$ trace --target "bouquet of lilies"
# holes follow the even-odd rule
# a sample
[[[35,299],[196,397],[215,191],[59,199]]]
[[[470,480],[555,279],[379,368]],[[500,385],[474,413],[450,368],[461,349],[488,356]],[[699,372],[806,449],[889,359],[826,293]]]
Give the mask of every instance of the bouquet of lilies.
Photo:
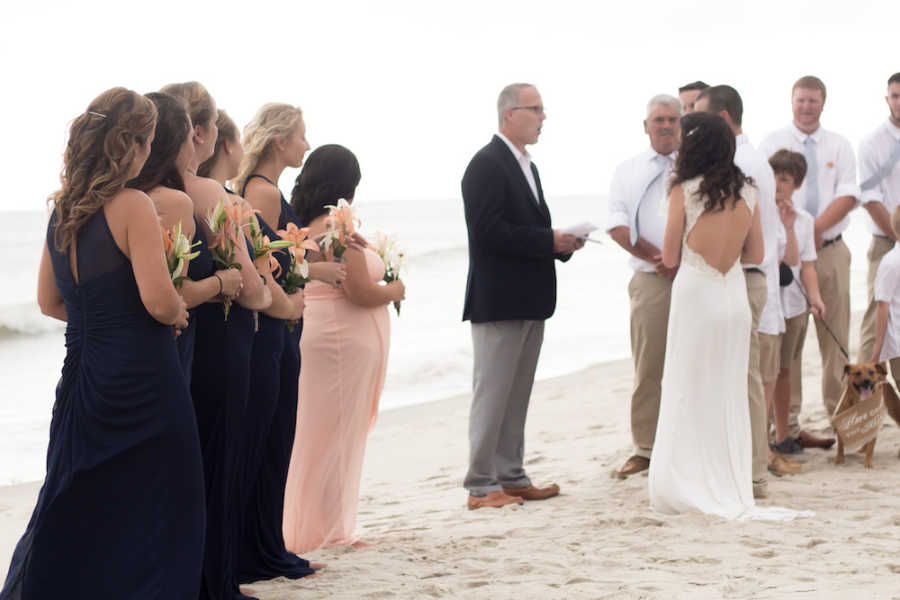
[[[273,255],[273,252],[293,247],[293,241],[281,240],[272,241],[262,231],[255,216],[251,215],[248,221],[249,238],[253,249],[253,261],[263,257],[267,258],[269,270],[276,278],[280,272],[280,266],[277,260]],[[260,212],[254,210],[253,213]]]
[[[200,252],[190,252],[193,248],[202,242],[197,241],[193,246],[182,232],[182,226],[180,220],[172,229],[166,229],[161,226],[161,231],[167,266],[174,288],[180,288],[186,276],[186,265],[194,258],[198,256]]]
[[[375,250],[384,263],[385,267],[385,273],[383,279],[387,284],[399,279],[399,273],[405,261],[405,254],[402,249],[398,246],[395,236],[389,236],[381,232],[376,232],[375,237]],[[400,302],[394,302],[394,307],[399,317],[400,314]]]
[[[281,285],[287,295],[297,292],[302,285],[309,282],[309,265],[305,257],[307,250],[319,251],[319,247],[316,243],[308,238],[308,228],[298,228],[295,223],[289,222],[284,230],[278,230],[278,235],[289,244],[287,248],[291,258],[290,265]],[[295,322],[287,322],[288,331],[293,332],[295,326]]]
[[[244,242],[241,233],[240,223],[245,214],[241,207],[235,204],[226,204],[224,196],[209,214],[206,221],[211,233],[213,240],[209,247],[214,263],[221,269],[235,268],[241,270],[241,265],[236,260],[236,247]],[[223,300],[225,319],[227,320],[230,310],[231,300],[227,298]]]
[[[333,258],[340,260],[346,250],[346,237],[356,232],[361,223],[352,207],[344,198],[338,200],[337,205],[328,205],[329,215],[326,219],[327,230],[321,241],[323,255],[331,249]]]

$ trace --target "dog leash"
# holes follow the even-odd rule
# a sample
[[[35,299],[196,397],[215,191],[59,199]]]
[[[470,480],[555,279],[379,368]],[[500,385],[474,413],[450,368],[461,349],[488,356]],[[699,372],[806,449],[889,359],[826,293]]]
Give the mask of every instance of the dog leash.
[[[805,291],[799,280],[794,277],[793,272],[789,266],[782,263],[780,265],[779,276],[781,287],[785,287],[792,282],[796,283],[800,291],[807,303],[808,307],[812,306]],[[848,354],[836,336],[831,330],[823,319],[818,319],[823,325],[826,330],[838,346],[845,359],[849,362],[850,358]]]

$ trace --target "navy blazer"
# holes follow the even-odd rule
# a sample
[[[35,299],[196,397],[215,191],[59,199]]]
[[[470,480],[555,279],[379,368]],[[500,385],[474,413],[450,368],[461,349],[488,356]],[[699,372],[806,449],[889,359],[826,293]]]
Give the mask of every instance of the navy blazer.
[[[476,323],[505,320],[545,320],[554,313],[556,302],[556,284],[555,259],[567,260],[571,255],[554,254],[550,212],[545,201],[536,165],[530,164],[539,196],[535,198],[518,162],[506,143],[495,135],[487,146],[478,151],[469,164],[462,179],[462,192],[468,233],[469,267],[463,319]]]

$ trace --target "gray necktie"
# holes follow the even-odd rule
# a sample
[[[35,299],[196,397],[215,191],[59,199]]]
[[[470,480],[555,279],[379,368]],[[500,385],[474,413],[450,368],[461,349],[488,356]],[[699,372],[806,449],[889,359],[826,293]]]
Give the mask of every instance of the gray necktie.
[[[804,141],[804,156],[807,163],[805,208],[815,219],[819,214],[819,195],[815,142],[810,135]]]
[[[900,159],[900,140],[898,140],[891,154],[885,163],[879,169],[860,185],[861,191],[866,191],[875,187],[891,172]]]

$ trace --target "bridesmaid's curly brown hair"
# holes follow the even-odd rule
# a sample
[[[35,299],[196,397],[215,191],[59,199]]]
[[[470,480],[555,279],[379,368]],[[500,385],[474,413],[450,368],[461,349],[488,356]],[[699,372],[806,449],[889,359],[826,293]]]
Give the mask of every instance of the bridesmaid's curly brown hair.
[[[705,210],[710,211],[720,211],[725,209],[727,200],[731,197],[732,207],[739,201],[741,189],[745,184],[753,185],[753,180],[745,175],[734,163],[736,144],[735,135],[723,118],[719,115],[694,111],[681,118],[682,137],[670,188],[698,176],[704,177],[699,187],[699,193],[706,196]]]
[[[85,112],[73,120],[65,150],[63,168],[60,176],[61,188],[49,197],[49,202],[53,204],[56,223],[54,242],[57,249],[65,253],[74,246],[79,230],[95,213],[124,188],[131,175],[131,168],[140,145],[144,145],[156,126],[157,109],[150,100],[128,89],[117,87],[104,92],[92,101]]]

